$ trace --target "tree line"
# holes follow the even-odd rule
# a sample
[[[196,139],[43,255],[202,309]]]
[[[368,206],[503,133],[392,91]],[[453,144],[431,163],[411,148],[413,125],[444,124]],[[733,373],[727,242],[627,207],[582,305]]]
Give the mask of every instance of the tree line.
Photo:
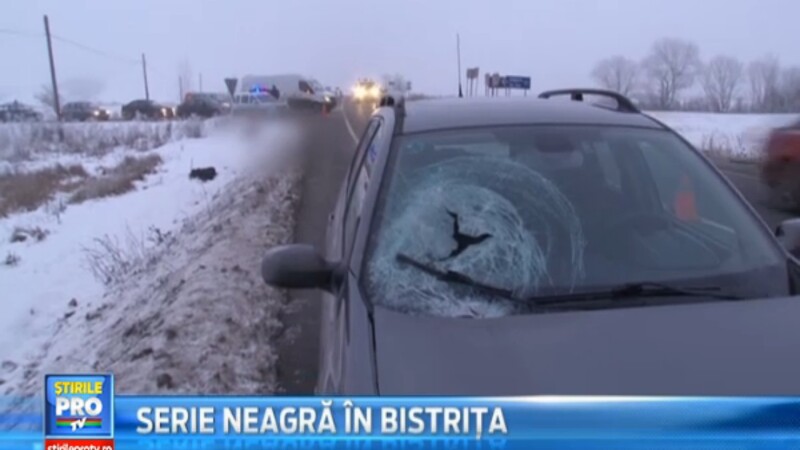
[[[664,38],[653,43],[649,53],[644,59],[638,61],[619,55],[603,59],[597,62],[592,72],[592,78],[602,87],[617,91],[636,100],[643,109],[727,112],[756,112],[763,113],[800,112],[800,67],[784,67],[776,56],[768,55],[747,63],[729,55],[718,55],[704,61],[696,44],[692,42],[673,38]]]

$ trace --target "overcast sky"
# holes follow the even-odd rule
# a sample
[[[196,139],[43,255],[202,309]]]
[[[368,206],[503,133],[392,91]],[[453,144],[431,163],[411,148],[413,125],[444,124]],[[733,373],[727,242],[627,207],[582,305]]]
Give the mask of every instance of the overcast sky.
[[[600,58],[618,53],[638,60],[646,54],[653,41],[662,37],[676,37],[696,41],[704,58],[722,53],[748,60],[773,52],[785,64],[800,64],[799,0],[300,0],[3,0],[0,22],[0,102],[17,98],[27,102],[49,78],[42,15],[49,14],[52,33],[62,39],[54,42],[58,79],[65,92],[83,92],[105,101],[125,101],[144,96],[140,55],[147,54],[151,97],[164,101],[177,101],[179,68],[184,60],[192,67],[192,87],[198,87],[198,73],[202,73],[204,90],[225,91],[223,77],[249,74],[300,73],[317,77],[323,83],[347,88],[357,77],[401,72],[413,82],[415,90],[440,94],[457,92],[456,33],[461,34],[462,66],[532,77],[534,90],[589,84],[592,65]]]

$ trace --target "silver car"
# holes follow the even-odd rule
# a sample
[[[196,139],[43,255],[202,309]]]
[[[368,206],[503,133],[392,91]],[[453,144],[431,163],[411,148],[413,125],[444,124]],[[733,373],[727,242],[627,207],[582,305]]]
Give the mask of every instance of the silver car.
[[[317,389],[318,393],[413,395],[800,395],[800,365],[795,357],[800,336],[800,296],[800,262],[790,253],[800,251],[800,219],[785,221],[775,236],[736,190],[701,153],[668,127],[641,112],[624,96],[606,91],[574,89],[540,94],[540,99],[447,99],[404,102],[386,98],[366,127],[330,218],[326,249],[297,244],[269,249],[261,268],[266,283],[285,288],[316,288],[322,290],[321,350]],[[613,100],[614,107],[587,104],[589,95]],[[549,100],[564,94],[575,101]]]

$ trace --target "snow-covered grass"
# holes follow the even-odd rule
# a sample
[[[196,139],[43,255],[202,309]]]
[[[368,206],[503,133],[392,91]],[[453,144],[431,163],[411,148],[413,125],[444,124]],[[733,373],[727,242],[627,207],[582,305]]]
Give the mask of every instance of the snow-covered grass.
[[[17,259],[14,265],[0,265],[0,284],[3,288],[3,313],[0,317],[0,375],[3,395],[36,394],[43,373],[50,371],[110,371],[116,373],[119,392],[271,392],[275,387],[271,338],[281,330],[277,317],[284,297],[259,280],[258,261],[268,246],[291,241],[299,178],[292,158],[298,130],[290,126],[276,125],[262,128],[258,133],[245,135],[236,127],[215,130],[208,138],[175,141],[152,151],[164,161],[156,173],[137,183],[134,192],[70,205],[54,214],[48,206],[0,219],[0,257],[13,254]],[[188,179],[190,168],[215,166],[218,176],[207,184]],[[45,238],[12,241],[11,236],[19,229],[40,229]],[[104,280],[95,269],[98,261],[113,267],[114,278]]]
[[[795,114],[726,114],[675,112],[648,112],[648,114],[670,126],[682,135],[696,147],[716,156],[745,160],[756,160],[760,158],[765,139],[772,128],[786,125],[797,120],[799,116]]]
[[[225,123],[225,118],[208,121],[195,120],[150,122],[137,121],[127,122],[68,123],[62,124],[51,122],[0,124],[0,172],[9,168],[11,162],[31,161],[26,167],[31,166],[35,167],[38,160],[52,163],[52,154],[62,155],[61,164],[83,155],[101,156],[120,148],[133,149],[144,151],[159,147],[167,143],[186,138],[200,138]]]

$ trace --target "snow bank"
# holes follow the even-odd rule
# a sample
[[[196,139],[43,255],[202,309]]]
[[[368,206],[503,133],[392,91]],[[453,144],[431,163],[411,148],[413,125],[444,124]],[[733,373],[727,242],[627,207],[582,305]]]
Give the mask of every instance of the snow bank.
[[[798,119],[798,115],[792,114],[726,114],[675,112],[648,112],[648,114],[670,126],[682,135],[696,147],[711,153],[736,159],[758,159],[766,137],[772,128],[784,126]]]
[[[42,374],[51,371],[110,371],[117,374],[119,392],[230,392],[271,392],[274,388],[274,355],[269,341],[281,328],[276,318],[283,298],[260,281],[258,263],[265,247],[291,241],[298,180],[292,158],[298,129],[276,125],[245,136],[235,129],[220,131],[205,139],[176,142],[155,150],[165,161],[159,173],[149,177],[132,193],[71,206],[56,219],[43,208],[35,212],[15,215],[0,221],[0,256],[11,249],[22,258],[17,267],[0,267],[0,284],[8,295],[0,321],[0,385],[6,395],[37,393]],[[87,251],[102,237],[116,238],[124,251],[142,254],[125,281],[108,286],[93,278],[86,261]],[[11,243],[7,238],[15,227],[41,226],[51,232],[42,242]],[[188,179],[191,167],[215,166],[218,178],[204,184]]]

